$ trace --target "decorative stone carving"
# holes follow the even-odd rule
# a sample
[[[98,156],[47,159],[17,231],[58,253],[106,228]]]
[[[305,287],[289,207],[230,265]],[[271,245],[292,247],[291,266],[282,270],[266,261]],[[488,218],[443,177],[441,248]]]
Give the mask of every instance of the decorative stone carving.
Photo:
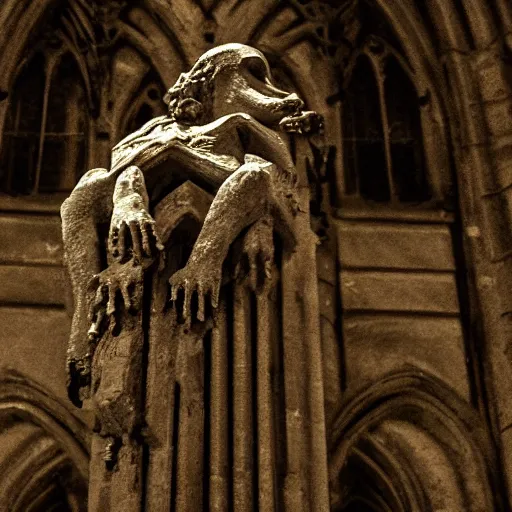
[[[303,29],[324,54],[332,58],[334,63],[338,66],[346,65],[349,57],[354,49],[356,39],[361,27],[361,21],[358,17],[360,0],[343,0],[339,2],[330,2],[323,0],[287,0],[304,21]]]
[[[198,500],[219,500],[219,492],[208,492],[193,483],[209,468],[190,466],[190,460],[203,459],[206,435],[205,411],[225,397],[217,393],[207,398],[204,392],[204,335],[212,330],[212,339],[229,339],[218,332],[229,328],[225,308],[233,308],[234,354],[226,354],[207,369],[211,374],[230,364],[237,380],[239,363],[248,371],[249,387],[251,366],[267,380],[274,348],[270,345],[252,361],[240,344],[249,338],[280,339],[280,330],[269,333],[268,295],[276,286],[281,261],[275,261],[274,237],[278,238],[278,251],[291,270],[285,302],[293,309],[295,297],[302,297],[297,327],[311,332],[302,339],[314,358],[310,368],[320,376],[312,377],[310,391],[315,394],[314,381],[321,382],[321,368],[316,347],[318,331],[311,323],[317,322],[317,308],[305,306],[317,293],[306,289],[311,280],[299,278],[310,260],[314,267],[315,238],[309,227],[307,179],[298,175],[283,133],[307,134],[322,130],[322,117],[306,109],[298,96],[273,86],[268,64],[261,52],[240,44],[227,44],[206,52],[167,92],[168,115],[155,118],[113,148],[111,169],[94,169],[85,174],[61,208],[66,259],[73,286],[75,308],[68,354],[69,396],[77,406],[91,396],[96,414],[98,435],[93,442],[91,473],[98,475],[90,490],[90,510],[102,508],[105,487],[130,489],[120,502],[111,497],[110,511],[140,505],[141,486],[148,486],[148,504],[161,473],[141,483],[143,445],[150,448],[149,475],[158,451],[172,473],[179,466],[178,492],[163,482],[167,493],[177,492],[179,509],[197,510]],[[234,480],[244,464],[245,443],[256,443],[259,417],[240,422],[251,403],[270,412],[275,406],[270,389],[258,387],[255,397],[234,392],[234,435],[250,436],[235,446]],[[172,211],[168,206],[174,204],[179,221],[201,210],[197,239],[190,241],[191,255],[179,264],[172,249]],[[178,460],[167,440],[177,436],[152,410],[163,396],[154,396],[157,388],[165,395],[160,412],[177,418],[180,443]],[[290,505],[306,496],[307,470],[294,478],[285,501]],[[311,480],[318,496],[327,497],[326,460],[310,470],[324,475]],[[325,458],[325,437],[322,431],[300,457],[315,446],[315,457]],[[289,414],[315,415],[315,407],[323,411],[323,396],[309,398],[306,384],[304,398],[315,401],[308,411]],[[250,502],[259,498],[247,495],[244,476],[232,499]],[[181,190],[192,183],[200,187],[190,200],[179,200]],[[231,281],[247,283],[234,290],[233,300],[220,288]],[[260,444],[267,457],[274,451],[271,426],[265,442]],[[301,367],[292,364],[286,370],[292,379],[299,378]],[[299,429],[323,428],[323,421],[309,428],[303,419]],[[169,358],[162,368],[166,344],[171,344]],[[264,478],[276,478],[272,464]],[[156,223],[151,211],[163,211]],[[110,478],[107,472],[116,467],[118,471]],[[186,418],[179,411],[187,404]],[[177,399],[171,400],[173,385]],[[183,253],[182,243],[174,250]],[[254,306],[250,295],[256,293]],[[149,362],[146,345],[149,338]]]
[[[63,229],[66,256],[74,289],[76,307],[70,343],[70,392],[74,402],[79,403],[78,388],[86,392],[90,361],[104,325],[116,312],[115,297],[119,290],[128,309],[139,309],[140,293],[135,284],[141,280],[142,268],[150,266],[161,247],[151,214],[145,180],[160,190],[180,177],[169,175],[158,175],[158,163],[172,160],[185,170],[185,177],[205,183],[218,191],[187,266],[171,279],[172,300],[176,302],[178,290],[185,290],[184,316],[189,317],[189,302],[192,292],[198,291],[201,299],[208,293],[214,308],[218,300],[221,267],[230,245],[242,229],[269,213],[274,220],[277,228],[292,248],[295,243],[290,221],[294,211],[293,197],[296,180],[293,161],[284,142],[270,126],[280,124],[283,129],[292,132],[310,131],[322,125],[317,113],[302,111],[303,103],[296,95],[280,91],[271,84],[267,64],[262,54],[246,46],[229,44],[205,53],[188,74],[183,74],[166,96],[170,115],[156,118],[118,144],[113,151],[111,170],[93,169],[84,176],[62,207]],[[109,221],[108,254],[109,267],[102,269],[97,234],[98,225]],[[94,301],[88,300],[87,291],[92,286],[95,292]],[[204,320],[201,308],[198,312],[199,320]],[[93,321],[85,334],[87,321]],[[156,175],[147,177],[154,168]]]

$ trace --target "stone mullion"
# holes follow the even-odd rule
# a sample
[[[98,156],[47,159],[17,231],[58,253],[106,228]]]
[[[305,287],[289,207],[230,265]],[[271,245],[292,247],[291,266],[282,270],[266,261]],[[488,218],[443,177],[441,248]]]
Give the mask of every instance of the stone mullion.
[[[228,450],[228,431],[230,427],[228,423],[228,399],[230,392],[228,384],[228,334],[226,312],[226,297],[221,295],[220,306],[215,318],[216,325],[212,330],[211,355],[211,383],[210,404],[211,424],[210,451],[210,465],[209,469],[210,489],[209,503],[211,512],[220,512],[228,510],[229,497],[228,493],[229,489],[228,481],[229,475],[228,467],[229,463]]]
[[[356,193],[360,196],[360,182],[359,161],[359,157],[357,143],[357,136],[355,122],[355,115],[353,104],[349,105],[345,105],[346,108],[350,108],[352,110],[351,114],[352,128],[352,139],[350,142],[352,146],[353,155],[354,161],[353,165],[355,182]]]
[[[37,194],[39,188],[40,178],[43,156],[46,127],[48,112],[48,105],[52,79],[55,67],[61,56],[60,54],[51,54],[47,66],[47,72],[45,78],[45,84],[43,102],[42,117],[40,131],[38,154],[36,168],[36,172],[32,189],[32,194]]]
[[[180,387],[179,419],[177,449],[177,487],[175,512],[194,512],[203,508],[203,491],[204,451],[204,416],[205,412],[204,401],[204,355],[203,338],[190,331],[184,323],[178,328],[173,341],[179,345],[176,360],[177,382]]]
[[[481,293],[487,294],[487,300],[495,306],[489,313],[489,319],[500,332],[500,336],[493,341],[489,349],[492,362],[494,387],[498,396],[498,424],[503,447],[504,463],[508,478],[509,500],[512,500],[512,438],[510,428],[512,424],[512,411],[507,404],[511,398],[507,390],[512,388],[512,383],[502,375],[510,373],[511,364],[509,350],[512,333],[512,244],[510,240],[512,221],[512,132],[509,121],[512,108],[512,91],[504,73],[504,64],[500,61],[498,43],[494,43],[491,48],[486,48],[477,53],[474,59],[474,66],[481,94],[481,105],[486,119],[493,162],[491,172],[493,189],[482,190],[481,197],[482,203],[487,204],[488,217],[492,220],[492,229],[488,238],[490,248],[487,250],[486,275],[481,277]],[[502,386],[505,379],[507,386]]]
[[[7,177],[6,190],[11,193],[12,187],[12,182],[14,162],[14,152],[12,149],[9,153],[8,172]],[[16,110],[16,115],[13,133],[18,134],[21,112],[21,103],[19,100],[15,106]],[[4,133],[0,135],[2,139],[4,145],[6,140],[5,138],[6,134]],[[12,140],[11,142],[11,149],[12,147]]]
[[[250,290],[243,284],[236,284],[233,296],[234,317],[233,334],[233,470],[233,511],[238,512],[247,512],[253,510],[253,500],[257,497],[253,496],[253,473],[254,469],[253,450],[253,443],[256,442],[254,428],[254,423],[252,402],[253,394],[251,345],[254,341],[251,329],[251,314],[256,312],[251,311]]]
[[[275,509],[275,489],[276,479],[275,468],[276,450],[274,424],[274,405],[272,387],[272,344],[275,338],[271,328],[271,321],[272,309],[276,307],[269,297],[269,290],[266,289],[257,295],[257,345],[256,349],[257,359],[257,377],[256,381],[257,393],[257,404],[258,474],[258,499],[259,509],[271,512]]]
[[[398,202],[398,196],[393,176],[389,123],[386,103],[385,98],[385,76],[384,69],[385,57],[376,57],[369,52],[367,54],[371,62],[374,69],[378,89],[380,109],[382,130],[384,140],[387,176],[390,190],[391,203],[395,203]]]

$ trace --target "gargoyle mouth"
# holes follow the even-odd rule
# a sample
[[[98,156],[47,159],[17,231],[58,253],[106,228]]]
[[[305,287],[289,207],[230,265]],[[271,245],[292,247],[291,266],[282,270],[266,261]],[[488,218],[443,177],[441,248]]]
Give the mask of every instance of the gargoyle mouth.
[[[298,114],[304,106],[304,102],[294,93],[281,100],[277,102],[273,109],[272,108],[273,112],[281,114],[283,117]]]
[[[283,130],[289,133],[310,134],[323,132],[324,122],[323,117],[318,113],[311,111],[295,111],[290,115],[283,118],[279,124]]]

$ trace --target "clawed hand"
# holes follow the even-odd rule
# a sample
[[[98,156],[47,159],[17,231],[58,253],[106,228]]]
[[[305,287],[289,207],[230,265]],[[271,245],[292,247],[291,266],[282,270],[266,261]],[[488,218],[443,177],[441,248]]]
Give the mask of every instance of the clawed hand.
[[[195,315],[192,306],[193,301],[197,300],[197,307],[196,318],[201,322],[205,322],[205,307],[210,306],[213,310],[218,307],[219,296],[222,277],[222,265],[206,259],[196,261],[192,259],[186,266],[173,274],[169,280],[170,288],[170,300],[175,308],[180,303],[182,319],[189,324]],[[244,237],[242,244],[242,253],[239,261],[236,265],[233,277],[238,278],[248,276],[249,285],[254,292],[267,280],[272,279],[272,268],[274,261],[273,223],[271,217],[264,217],[250,227]]]
[[[116,208],[112,216],[109,237],[109,252],[116,261],[122,261],[132,255],[140,261],[144,258],[155,256],[157,251],[163,250],[163,246],[156,231],[154,220],[144,207],[135,199],[128,209],[122,206]]]
[[[171,301],[175,306],[178,301],[179,292],[183,291],[183,300],[182,315],[186,322],[192,319],[191,305],[194,293],[196,294],[197,302],[197,319],[202,322],[205,320],[205,300],[209,299],[211,307],[215,309],[218,307],[218,299],[220,291],[221,277],[221,269],[215,271],[213,265],[206,264],[200,265],[190,264],[174,273],[169,280],[171,291]]]
[[[116,262],[112,264],[106,269],[93,277],[89,286],[91,293],[96,293],[89,314],[89,318],[91,325],[87,335],[91,341],[97,340],[101,336],[104,326],[104,319],[108,322],[113,322],[113,317],[116,310],[116,299],[119,294],[123,301],[126,310],[137,311],[140,309],[142,302],[143,284],[143,267],[135,263],[133,259],[123,264]]]
[[[243,276],[245,271],[248,270],[248,281],[252,290],[256,291],[261,283],[272,278],[272,268],[274,260],[273,223],[271,218],[264,218],[252,225],[247,232],[244,237],[242,245],[242,252],[240,260],[235,266],[234,277],[239,278]]]

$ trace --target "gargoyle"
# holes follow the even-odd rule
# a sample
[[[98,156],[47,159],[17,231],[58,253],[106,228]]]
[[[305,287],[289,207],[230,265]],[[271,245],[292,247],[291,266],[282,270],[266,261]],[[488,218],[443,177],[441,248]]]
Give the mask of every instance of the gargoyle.
[[[212,309],[217,307],[223,262],[231,244],[243,229],[264,218],[278,231],[290,249],[295,243],[291,220],[294,214],[293,198],[297,180],[294,164],[281,132],[307,132],[321,128],[322,120],[317,113],[303,111],[304,104],[297,95],[280,90],[272,84],[268,62],[259,51],[241,44],[226,44],[205,53],[188,73],[183,73],[164,98],[168,106],[168,115],[155,118],[113,148],[111,169],[93,169],[84,175],[61,209],[65,255],[72,283],[75,305],[68,355],[68,390],[72,401],[79,406],[88,392],[91,362],[95,346],[116,307],[116,294],[121,297],[126,308],[137,309],[141,303],[140,277],[162,249],[150,211],[150,202],[156,203],[164,192],[180,181],[191,180],[210,190],[215,197],[186,266],[170,277],[171,299],[175,300],[180,289],[184,292],[183,316],[190,316],[190,303],[194,292],[198,300],[197,320],[204,320],[204,302],[209,299]],[[102,254],[101,227],[110,224],[106,254]]]

